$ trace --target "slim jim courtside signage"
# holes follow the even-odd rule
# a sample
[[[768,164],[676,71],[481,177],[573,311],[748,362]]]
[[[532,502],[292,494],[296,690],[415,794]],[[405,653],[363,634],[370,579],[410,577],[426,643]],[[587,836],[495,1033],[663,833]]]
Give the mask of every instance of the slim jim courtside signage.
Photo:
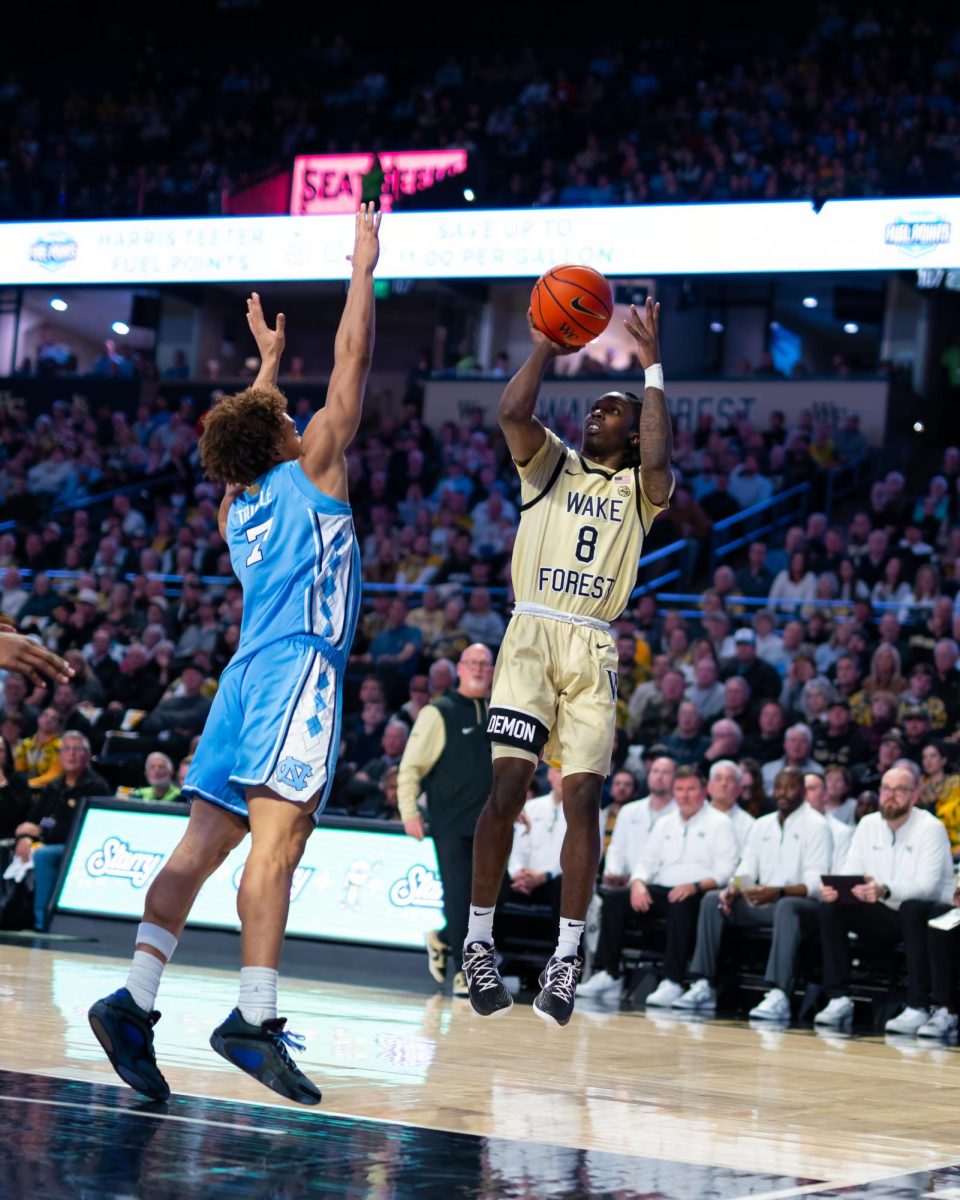
[[[443,924],[443,893],[432,839],[420,841],[384,829],[343,827],[324,822],[310,841],[293,878],[288,932],[294,936],[422,949],[424,933]],[[94,802],[85,812],[72,851],[57,906],[58,911],[134,919],[141,917],[145,893],[183,835],[188,819],[186,813],[103,807]],[[249,847],[246,839],[204,885],[187,924],[238,930],[236,900]]]
[[[294,164],[290,210],[291,214],[297,216],[355,212],[362,198],[363,180],[374,168],[374,153],[297,156]],[[397,197],[426,190],[442,180],[467,171],[467,151],[459,149],[386,151],[378,155],[383,175],[380,204],[384,212],[390,212]]]

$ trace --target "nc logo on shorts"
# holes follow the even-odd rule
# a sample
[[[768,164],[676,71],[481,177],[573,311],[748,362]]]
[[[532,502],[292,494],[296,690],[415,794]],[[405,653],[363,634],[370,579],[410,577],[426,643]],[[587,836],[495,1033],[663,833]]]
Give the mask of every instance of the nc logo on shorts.
[[[298,791],[303,790],[306,786],[308,781],[313,774],[312,767],[292,757],[288,756],[279,763],[275,775],[276,780],[293,788]]]

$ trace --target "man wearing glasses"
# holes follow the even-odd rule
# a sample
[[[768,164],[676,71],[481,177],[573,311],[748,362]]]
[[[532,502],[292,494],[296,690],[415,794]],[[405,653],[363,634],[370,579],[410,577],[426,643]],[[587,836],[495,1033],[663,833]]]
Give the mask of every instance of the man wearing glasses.
[[[857,827],[843,865],[843,875],[862,875],[866,882],[854,886],[850,903],[839,902],[838,890],[825,886],[821,890],[820,928],[823,957],[823,984],[830,1003],[814,1018],[817,1026],[840,1026],[851,1021],[854,1005],[849,993],[850,953],[847,934],[852,931],[872,946],[891,947],[904,942],[907,966],[907,1006],[901,1014],[886,1023],[886,1032],[914,1034],[928,1021],[931,985],[925,925],[936,903],[950,903],[954,888],[949,839],[943,824],[930,813],[915,807],[919,795],[918,777],[910,764],[892,766],[882,777],[880,792],[880,811],[864,817]]]
[[[406,833],[421,841],[425,831],[417,800],[422,791],[426,794],[430,836],[434,842],[443,889],[445,928],[427,933],[428,966],[432,977],[441,985],[447,977],[448,957],[453,961],[456,973],[453,983],[453,995],[467,996],[466,980],[461,969],[461,951],[466,934],[472,881],[473,839],[477,818],[487,799],[492,781],[492,761],[485,733],[493,671],[492,651],[480,643],[466,647],[457,664],[458,686],[419,710],[399,766],[398,801]]]

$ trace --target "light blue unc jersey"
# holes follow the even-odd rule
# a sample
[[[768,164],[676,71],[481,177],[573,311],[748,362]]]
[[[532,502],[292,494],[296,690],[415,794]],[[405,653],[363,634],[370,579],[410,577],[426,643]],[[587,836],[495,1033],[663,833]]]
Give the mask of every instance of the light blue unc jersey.
[[[312,805],[315,818],[323,810],[333,779],[340,738],[342,682],[346,659],[354,635],[361,599],[361,562],[350,507],[316,489],[297,461],[280,463],[234,501],[227,516],[227,542],[233,567],[245,593],[238,651],[224,672],[183,790],[246,816],[246,788],[265,785],[285,800]]]
[[[227,543],[234,571],[243,588],[244,600],[240,641],[234,661],[249,656],[271,642],[294,635],[308,635],[321,639],[332,651],[344,653],[352,640],[360,604],[360,556],[349,505],[323,494],[309,481],[298,461],[280,463],[232,504],[227,519]]]

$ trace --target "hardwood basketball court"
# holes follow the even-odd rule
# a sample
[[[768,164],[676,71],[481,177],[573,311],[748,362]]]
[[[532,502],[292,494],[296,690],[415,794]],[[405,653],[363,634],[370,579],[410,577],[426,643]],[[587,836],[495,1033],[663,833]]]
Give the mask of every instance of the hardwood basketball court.
[[[174,1094],[167,1106],[146,1103],[117,1080],[89,1030],[85,1013],[92,1000],[123,983],[124,961],[60,948],[3,945],[0,951],[0,1075],[6,1168],[0,1196],[434,1196],[559,1196],[676,1197],[901,1196],[959,1197],[960,1052],[954,1047],[893,1038],[853,1037],[664,1014],[622,1013],[581,1004],[566,1030],[549,1028],[521,1003],[502,1019],[482,1020],[462,1000],[289,978],[281,979],[281,1011],[308,1042],[298,1062],[324,1090],[323,1105],[310,1111],[285,1102],[220,1059],[206,1044],[210,1032],[236,1002],[236,973],[174,964],[166,972],[158,1001],[157,1054]]]

